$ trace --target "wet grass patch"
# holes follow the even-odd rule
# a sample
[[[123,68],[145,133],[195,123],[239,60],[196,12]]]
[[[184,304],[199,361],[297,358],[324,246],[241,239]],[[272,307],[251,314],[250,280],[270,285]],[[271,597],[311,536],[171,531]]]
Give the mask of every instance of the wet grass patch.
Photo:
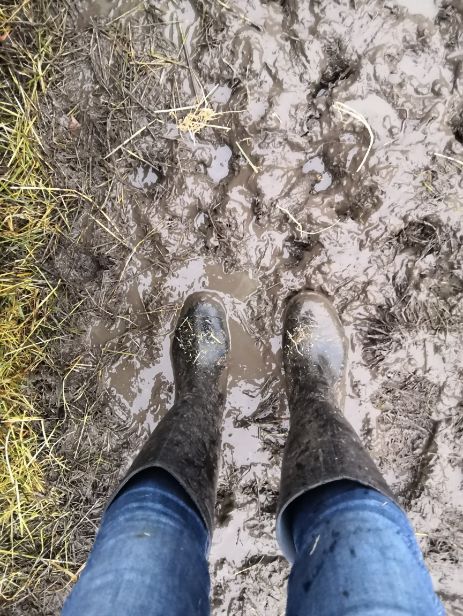
[[[48,346],[63,334],[53,313],[58,284],[49,278],[39,264],[58,226],[65,223],[66,203],[60,192],[50,186],[49,169],[44,161],[42,144],[37,132],[38,102],[45,89],[48,68],[53,56],[51,41],[52,22],[43,23],[33,10],[31,2],[0,4],[0,57],[2,78],[0,112],[0,167],[2,171],[0,182],[1,215],[0,224],[1,263],[0,286],[0,396],[1,414],[0,437],[0,567],[2,571],[0,595],[5,602],[17,599],[27,594],[33,595],[42,577],[57,573],[60,578],[74,579],[73,564],[69,556],[66,530],[68,516],[63,504],[63,491],[49,478],[62,476],[66,469],[56,450],[57,441],[54,424],[48,421],[39,390],[34,387],[34,378],[43,365],[49,363]]]

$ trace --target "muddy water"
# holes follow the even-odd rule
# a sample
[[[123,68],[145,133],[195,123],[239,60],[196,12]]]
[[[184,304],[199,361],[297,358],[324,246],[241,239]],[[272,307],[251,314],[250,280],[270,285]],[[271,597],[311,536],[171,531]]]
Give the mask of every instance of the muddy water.
[[[462,581],[461,414],[463,253],[461,231],[463,179],[459,165],[436,154],[462,160],[463,147],[457,137],[462,85],[461,10],[457,3],[429,0],[284,2],[163,0],[154,7],[125,2],[115,7],[102,1],[81,3],[75,61],[67,68],[64,92],[54,93],[56,106],[65,114],[72,108],[81,126],[79,137],[59,133],[69,150],[61,165],[66,179],[91,194],[99,207],[78,221],[76,234],[112,262],[94,291],[94,314],[84,336],[88,350],[103,357],[101,387],[116,422],[129,418],[141,438],[128,446],[130,459],[172,402],[174,393],[169,346],[177,312],[188,293],[206,288],[220,293],[230,320],[232,350],[218,504],[218,523],[211,554],[214,614],[284,614],[286,566],[279,553],[273,530],[281,457],[287,426],[287,409],[282,389],[280,353],[281,319],[285,298],[299,288],[317,289],[332,298],[350,340],[345,412],[411,515],[436,585],[451,615],[463,613]],[[192,135],[178,130],[186,112],[177,109],[204,101],[205,96],[217,114],[208,127]],[[77,151],[82,171],[77,180],[70,161]],[[351,117],[342,103],[362,116]]]

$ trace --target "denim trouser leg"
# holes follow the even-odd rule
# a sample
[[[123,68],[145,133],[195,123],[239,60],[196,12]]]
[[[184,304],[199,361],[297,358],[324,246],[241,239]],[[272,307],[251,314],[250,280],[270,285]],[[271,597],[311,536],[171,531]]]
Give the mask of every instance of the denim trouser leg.
[[[288,589],[287,616],[436,616],[446,614],[434,591],[431,580],[407,517],[398,506],[378,492],[349,481],[339,481],[306,493],[294,502],[288,516],[296,551],[296,558],[290,575]]]
[[[63,608],[62,616],[206,616],[210,613],[209,602],[210,582],[207,561],[209,539],[207,529],[195,506],[177,482],[165,471],[156,470],[145,472],[136,477],[113,502],[105,514],[93,548],[85,568]]]

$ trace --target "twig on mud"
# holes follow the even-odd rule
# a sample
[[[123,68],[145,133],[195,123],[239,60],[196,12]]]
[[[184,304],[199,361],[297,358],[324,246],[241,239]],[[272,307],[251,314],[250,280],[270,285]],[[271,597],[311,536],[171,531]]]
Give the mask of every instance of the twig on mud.
[[[233,13],[234,13],[246,22],[252,24],[253,22],[242,12],[235,9],[228,4],[221,0],[216,0],[218,4],[227,10]]]
[[[148,167],[154,168],[156,164],[159,164],[158,161],[152,162],[150,162],[146,159],[137,154],[131,150],[127,149],[128,148],[123,148],[123,151],[129,155],[130,156],[141,162]]]
[[[162,122],[157,118],[156,118],[150,122],[139,129],[118,146],[115,148],[108,154],[104,158],[105,160],[111,156],[130,142],[151,126],[156,122]],[[156,110],[152,113],[157,114],[176,113],[175,112],[190,110],[195,109],[198,105],[191,105],[182,107],[170,109]]]
[[[348,105],[341,102],[334,102],[334,108],[342,114],[344,113],[355,119],[364,125],[367,129],[369,133],[370,138],[370,142],[367,151],[355,172],[359,172],[365,163],[369,155],[374,142],[374,135],[371,127],[363,115]]]
[[[68,378],[74,371],[78,371],[81,368],[91,368],[92,366],[88,364],[81,363],[82,356],[81,355],[74,359],[74,360],[64,375],[61,385],[61,389],[62,405],[66,414],[69,410],[69,406],[66,395],[66,382]]]
[[[117,235],[108,228],[104,223],[99,220],[91,213],[89,213],[89,216],[104,230],[119,243],[124,246],[130,250],[131,250],[131,246],[125,242],[125,240],[121,237],[117,237]]]
[[[433,155],[434,156],[453,162],[458,165],[462,167],[463,167],[463,161],[453,157],[438,153],[434,152]]]
[[[211,124],[212,120],[226,113],[237,113],[233,111],[217,112],[207,105],[207,100],[217,87],[217,86],[208,94],[203,96],[199,103],[193,105],[157,110],[153,111],[153,114],[171,114],[176,118],[178,128],[183,132],[188,132],[193,135],[206,126],[228,131],[230,128],[226,126]],[[110,157],[133,140],[156,122],[163,123],[160,119],[156,118],[151,121],[139,129],[105,156],[105,160]],[[184,111],[189,111],[186,117],[179,122],[176,117],[176,113]]]
[[[108,22],[108,26],[113,24],[119,20],[123,19],[129,15],[134,13],[143,8],[144,8],[144,3],[142,2],[130,9]]]
[[[291,221],[295,223],[301,235],[305,234],[306,235],[316,235],[330,229],[339,223],[339,221],[336,221],[330,225],[321,229],[317,231],[309,232],[303,229],[301,224],[288,209],[276,203],[276,207],[285,213],[289,217]]]
[[[152,125],[156,122],[161,122],[156,118],[139,129],[123,142],[104,157],[105,160],[111,156],[126,145]],[[161,113],[159,110],[153,113]]]
[[[194,142],[194,135],[198,133],[201,129],[208,127],[229,131],[230,127],[210,123],[226,113],[237,113],[233,111],[217,112],[209,106],[208,100],[218,87],[217,85],[206,95],[200,83],[202,93],[202,97],[194,108],[183,119],[179,121],[176,115],[178,109],[174,108],[172,113],[176,120],[178,128],[181,132],[188,132]],[[191,78],[194,80],[193,73]]]
[[[131,64],[138,66],[145,67],[163,67],[171,65],[184,68],[186,66],[174,58],[169,57],[155,52],[150,52],[149,57],[152,59],[148,60],[132,60]],[[136,100],[137,103],[140,104],[140,100]]]
[[[120,283],[126,270],[131,260],[136,253],[140,246],[154,234],[157,232],[157,229],[152,229],[140,240],[139,240],[132,250],[126,261],[119,277],[119,281]]]
[[[186,36],[180,24],[178,24],[178,28],[180,33],[181,43],[182,43],[181,47],[183,50],[185,56],[188,69],[191,77],[192,83],[196,98],[199,98],[199,94],[197,88],[196,80],[197,78],[193,70],[191,63],[190,58],[186,44]]]
[[[250,159],[238,141],[237,140],[236,144],[241,153],[248,163],[253,171],[256,175],[259,171],[259,167],[256,166]]]
[[[261,563],[264,558],[264,555],[262,555],[260,559],[258,561],[247,567],[238,571],[235,574],[234,573],[235,577],[250,570],[251,569],[257,566]]]

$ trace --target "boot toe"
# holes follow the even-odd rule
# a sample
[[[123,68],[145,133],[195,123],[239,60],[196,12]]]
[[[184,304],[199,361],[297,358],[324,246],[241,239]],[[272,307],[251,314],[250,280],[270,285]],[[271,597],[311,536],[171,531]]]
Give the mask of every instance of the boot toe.
[[[214,366],[225,361],[230,346],[226,315],[219,299],[214,294],[205,292],[191,294],[186,300],[181,312],[175,334],[174,341],[175,354],[178,359],[180,354],[185,362],[199,366]]]
[[[301,291],[289,301],[285,311],[283,347],[284,351],[285,365],[289,365],[295,361],[308,363],[312,366],[317,366],[322,372],[328,367],[335,381],[342,377],[346,360],[347,343],[341,323],[330,301],[322,295],[314,292]]]

